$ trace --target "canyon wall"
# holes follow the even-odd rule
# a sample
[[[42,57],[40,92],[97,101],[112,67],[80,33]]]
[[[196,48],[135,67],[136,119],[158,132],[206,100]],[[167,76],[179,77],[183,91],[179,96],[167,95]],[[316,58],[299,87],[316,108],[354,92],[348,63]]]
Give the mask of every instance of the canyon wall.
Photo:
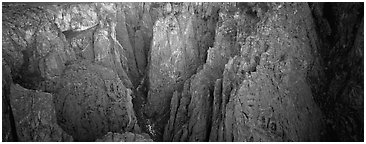
[[[165,3],[3,3],[2,48],[2,83],[3,141],[178,141],[212,141],[363,141],[363,4],[357,3],[230,3],[184,3],[169,2]]]

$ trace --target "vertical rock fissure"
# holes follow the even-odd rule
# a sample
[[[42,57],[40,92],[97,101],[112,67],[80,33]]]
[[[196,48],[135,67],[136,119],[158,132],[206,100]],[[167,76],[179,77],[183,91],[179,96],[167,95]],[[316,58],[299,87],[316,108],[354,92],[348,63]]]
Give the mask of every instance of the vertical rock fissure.
[[[206,136],[205,141],[209,141],[210,139],[211,130],[212,126],[214,120],[212,118],[213,114],[212,116],[213,110],[213,106],[214,92],[214,88],[210,89],[209,90],[209,94],[208,103],[207,101],[209,108],[209,109],[207,117],[208,117],[207,120],[208,126],[207,124],[206,131]]]

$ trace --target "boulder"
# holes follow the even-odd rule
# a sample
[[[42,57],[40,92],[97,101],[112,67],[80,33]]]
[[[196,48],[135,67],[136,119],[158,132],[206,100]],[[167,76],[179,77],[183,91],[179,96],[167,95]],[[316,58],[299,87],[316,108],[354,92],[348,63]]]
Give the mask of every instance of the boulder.
[[[132,130],[136,123],[136,119],[132,104],[131,90],[126,88],[113,70],[100,65],[94,64],[87,61],[83,61],[79,63],[71,65],[67,67],[60,81],[60,87],[57,92],[55,101],[57,114],[58,118],[58,122],[64,130],[72,135],[76,141],[94,141],[95,139],[104,135],[108,132],[123,132]]]
[[[57,123],[57,121],[54,104],[53,103],[53,95],[48,93],[41,92],[36,90],[32,90],[26,89],[17,84],[13,84],[10,88],[10,101],[11,107],[14,117],[15,124],[18,141],[27,142],[54,142],[69,141],[73,141],[73,138],[64,131]]]

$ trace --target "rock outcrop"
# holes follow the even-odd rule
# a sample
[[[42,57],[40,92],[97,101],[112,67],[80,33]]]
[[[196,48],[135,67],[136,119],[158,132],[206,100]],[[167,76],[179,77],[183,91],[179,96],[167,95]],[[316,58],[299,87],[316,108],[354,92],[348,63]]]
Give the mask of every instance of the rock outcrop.
[[[126,50],[126,56],[129,69],[128,73],[135,88],[140,84],[141,77],[145,75],[148,58],[148,53],[150,49],[150,45],[152,37],[152,32],[154,21],[152,18],[152,11],[155,11],[150,7],[150,3],[121,3],[117,12],[117,24],[116,29],[117,39]]]
[[[57,9],[54,13],[56,18],[55,21],[60,28],[67,41],[67,45],[71,47],[74,51],[76,56],[76,60],[88,60],[112,69],[116,72],[126,87],[131,88],[133,87],[131,80],[128,75],[129,69],[127,55],[128,47],[122,47],[117,38],[117,32],[116,28],[118,29],[117,13],[118,5],[113,3],[89,3],[85,4],[81,4],[65,6],[61,5],[61,6],[54,5],[47,7],[49,9]]]
[[[96,64],[92,64],[88,62],[81,62],[81,63],[68,66],[61,78],[55,101],[58,118],[58,122],[64,130],[72,135],[78,141],[94,141],[95,139],[104,135],[108,132],[124,132],[132,130],[135,125],[136,121],[135,113],[134,113],[131,95],[132,91],[124,86],[116,74],[110,69]]]
[[[363,141],[363,42],[363,3],[243,3],[239,2],[219,3],[178,3],[174,2],[112,3],[43,3],[3,3],[2,48],[2,130],[3,141],[128,141],[218,141],[222,142],[239,141]]]
[[[152,41],[148,71],[149,69],[148,78],[148,88],[147,103],[145,107],[147,118],[151,119],[152,123],[157,127],[160,137],[162,136],[163,128],[169,116],[169,105],[173,92],[178,89],[182,88],[185,80],[195,73],[197,68],[204,63],[207,49],[213,44],[215,25],[218,17],[217,13],[218,7],[213,3],[196,4],[194,3],[181,3],[173,4],[167,3],[160,12],[162,16],[156,22],[154,26],[154,33]]]
[[[314,60],[317,56],[315,40],[315,30],[311,20],[311,13],[307,4],[271,4],[261,3],[252,5],[228,5],[228,11],[221,11],[222,24],[217,30],[215,46],[208,51],[207,61],[202,70],[191,78],[190,88],[185,88],[179,98],[186,96],[190,97],[190,103],[182,106],[183,111],[176,110],[166,128],[167,141],[173,140],[180,141],[287,141],[318,141],[322,124],[321,112],[314,101],[309,84],[306,80],[308,71],[312,71],[311,66],[315,64]],[[172,108],[181,107],[179,101],[172,98]],[[175,115],[187,115],[188,118],[180,119]],[[306,18],[309,23],[298,24]],[[232,12],[235,8],[243,13]],[[174,128],[171,123],[179,126]],[[251,27],[255,29],[245,29]]]
[[[112,3],[93,3],[57,4],[39,3],[39,5],[16,3],[11,3],[4,6],[3,41],[3,53],[5,65],[9,68],[9,74],[5,76],[11,78],[17,83],[26,88],[39,90],[49,92],[55,94],[55,102],[57,113],[58,122],[64,130],[74,136],[76,141],[94,141],[97,136],[102,136],[109,131],[119,132],[130,131],[141,131],[137,125],[132,103],[132,92],[129,88],[133,88],[133,85],[128,74],[131,70],[128,66],[126,48],[123,48],[116,38],[117,12],[118,4]],[[76,76],[84,77],[91,75],[95,76],[96,80],[92,80],[88,79],[84,80],[79,77],[74,77],[67,82],[84,82],[86,87],[70,90],[75,92],[76,97],[67,99],[68,93],[63,93],[65,89],[73,89],[66,85],[66,80],[68,76]],[[80,92],[89,91],[88,87],[95,87],[104,94],[104,98],[110,97],[112,99],[103,99],[101,105],[84,101],[85,97],[93,99],[99,96],[94,93],[88,93],[92,96]],[[85,117],[88,113],[92,115],[97,113],[90,113],[90,109],[95,110],[98,108],[103,109],[101,115],[97,115],[94,120],[83,123],[86,127],[86,131],[81,126],[80,120],[91,120]],[[76,69],[81,65],[84,67],[92,67],[92,71],[87,70],[82,73],[74,72],[72,68]],[[6,119],[11,121],[11,113],[5,110]],[[16,130],[7,130],[4,134],[11,140],[10,133]],[[66,100],[70,107],[63,107]],[[75,106],[80,113],[73,113]],[[11,81],[2,86],[9,87]],[[5,103],[6,109],[10,109],[9,104]],[[88,102],[86,105],[81,105],[81,102]],[[106,84],[99,83],[98,78]],[[88,110],[88,104],[93,107]],[[104,119],[106,114],[109,119]],[[49,139],[44,139],[44,141],[49,141]],[[5,91],[6,96],[9,92]],[[106,107],[113,106],[113,108]]]
[[[17,84],[15,85],[11,85],[10,90],[10,102],[14,118],[17,135],[18,141],[27,142],[33,141],[34,142],[41,142],[48,141],[50,142],[73,141],[73,138],[64,131],[57,123],[55,109],[53,102],[53,95],[46,93],[34,90],[29,90],[24,88]]]
[[[103,138],[95,140],[97,141],[95,142],[154,142],[152,141],[154,140],[150,139],[149,135],[145,133],[141,134],[135,134],[130,132],[122,133],[124,134],[108,132]]]
[[[64,37],[58,37],[61,33],[56,25],[52,21],[52,15],[43,9],[35,7],[29,7],[21,5],[17,5],[10,8],[8,7],[4,7],[3,32],[3,55],[4,60],[9,66],[11,70],[14,82],[21,84],[23,87],[31,89],[38,89],[51,92],[50,91],[54,90],[58,78],[64,68],[66,63],[70,62],[75,59],[75,54],[73,50],[66,46]]]
[[[180,105],[176,115],[182,115],[173,121],[169,121],[169,123],[176,121],[174,129],[172,128],[166,128],[169,129],[173,129],[174,140],[195,141],[207,141],[209,136],[209,132],[211,128],[211,119],[213,95],[215,81],[221,77],[225,65],[231,56],[233,56],[238,53],[239,49],[238,45],[235,42],[236,29],[235,25],[235,20],[222,17],[227,11],[223,10],[220,10],[220,19],[218,23],[222,25],[216,29],[215,40],[214,46],[208,50],[207,58],[206,62],[201,69],[184,84],[183,92],[177,95],[182,95],[181,99],[181,103],[171,104],[174,105]],[[228,9],[234,8],[236,7],[228,5]],[[171,131],[165,131],[165,134],[173,133]],[[165,137],[164,140],[168,141],[173,140]]]

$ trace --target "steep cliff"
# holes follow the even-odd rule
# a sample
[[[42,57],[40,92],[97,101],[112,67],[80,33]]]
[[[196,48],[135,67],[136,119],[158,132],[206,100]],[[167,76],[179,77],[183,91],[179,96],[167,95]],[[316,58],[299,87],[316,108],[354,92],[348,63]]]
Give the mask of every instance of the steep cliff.
[[[209,49],[206,63],[201,71],[191,78],[183,92],[174,95],[172,102],[172,109],[171,118],[165,132],[165,140],[182,141],[318,141],[322,124],[321,119],[321,111],[315,103],[307,80],[307,71],[311,71],[312,66],[317,64],[315,60],[318,56],[316,52],[315,38],[307,35],[316,35],[311,19],[311,12],[307,4],[273,4],[261,3],[252,5],[226,5],[220,12],[222,25],[217,28],[214,47]],[[302,23],[306,19],[309,23]]]
[[[2,48],[2,107],[3,141],[122,141],[126,142],[137,141],[257,141],[363,141],[363,10],[363,3],[244,3],[182,2],[146,3],[3,3]]]

